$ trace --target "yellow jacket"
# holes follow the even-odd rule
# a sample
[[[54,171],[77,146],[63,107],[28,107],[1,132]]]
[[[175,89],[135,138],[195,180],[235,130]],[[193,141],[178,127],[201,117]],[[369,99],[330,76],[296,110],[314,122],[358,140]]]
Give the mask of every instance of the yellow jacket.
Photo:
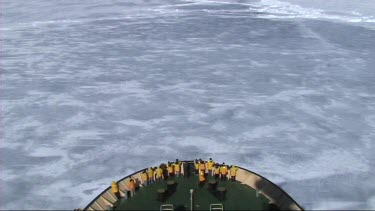
[[[232,176],[236,176],[237,170],[238,172],[238,167],[237,166],[233,166],[230,170],[231,177]]]
[[[225,165],[221,167],[220,168],[220,173],[223,174],[227,174],[228,173],[228,169],[226,165]]]
[[[112,182],[112,189],[113,193],[118,193],[119,191],[118,186],[116,182]]]
[[[199,169],[203,171],[207,170],[206,169],[205,163],[201,164],[203,163],[199,164]]]
[[[208,168],[207,166],[208,170],[212,170],[213,167],[215,163],[214,161],[208,161]]]
[[[181,164],[179,161],[176,165],[176,162],[174,165],[175,171],[180,171],[181,169]]]
[[[159,166],[156,171],[156,173],[159,179],[160,177],[161,179],[163,172],[163,171]]]
[[[220,167],[215,168],[217,167],[214,168],[215,174],[220,174]]]
[[[201,172],[200,170],[199,179],[201,182],[204,181],[205,181],[205,174],[202,170]]]
[[[174,173],[174,169],[173,165],[170,165],[166,168],[168,168],[168,172],[170,173]]]
[[[199,163],[195,163],[195,169],[198,170],[199,168],[200,163],[199,165]]]
[[[150,178],[154,178],[154,169],[152,168],[150,168],[148,172],[148,177]]]
[[[148,174],[147,173],[143,173],[142,172],[141,177],[144,182],[147,182],[148,180]]]

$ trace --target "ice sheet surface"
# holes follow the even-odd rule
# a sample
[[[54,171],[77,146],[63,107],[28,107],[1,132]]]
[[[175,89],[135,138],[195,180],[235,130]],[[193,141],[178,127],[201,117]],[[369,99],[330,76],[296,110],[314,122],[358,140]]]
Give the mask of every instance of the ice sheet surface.
[[[257,172],[278,184],[306,209],[375,209],[374,147],[375,133],[375,52],[374,1],[360,1],[357,5],[348,1],[283,1],[271,0],[249,1],[110,1],[74,0],[54,1],[47,0],[25,1],[1,1],[1,76],[0,80],[1,128],[0,156],[1,160],[0,209],[72,209],[85,206],[114,180],[145,167],[157,165],[161,161],[212,157],[218,161],[239,165]]]

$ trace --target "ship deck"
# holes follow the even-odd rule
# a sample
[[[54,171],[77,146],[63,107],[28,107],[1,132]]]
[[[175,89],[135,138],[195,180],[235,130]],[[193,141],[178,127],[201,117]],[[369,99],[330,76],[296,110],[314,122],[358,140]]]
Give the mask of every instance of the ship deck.
[[[127,199],[121,199],[117,201],[113,210],[160,210],[160,206],[163,204],[171,204],[174,206],[174,210],[191,210],[190,189],[194,189],[194,195],[193,199],[194,203],[194,210],[210,210],[210,204],[223,204],[225,210],[268,210],[272,207],[269,206],[269,200],[261,194],[257,195],[254,189],[237,181],[218,181],[217,187],[226,187],[225,199],[222,201],[214,194],[208,190],[209,184],[207,182],[214,179],[210,176],[203,187],[198,187],[199,180],[197,175],[192,175],[188,178],[181,177],[172,179],[176,182],[176,191],[162,202],[158,200],[158,189],[164,188],[167,189],[167,181],[156,182],[146,187],[143,187],[136,191],[135,196]]]

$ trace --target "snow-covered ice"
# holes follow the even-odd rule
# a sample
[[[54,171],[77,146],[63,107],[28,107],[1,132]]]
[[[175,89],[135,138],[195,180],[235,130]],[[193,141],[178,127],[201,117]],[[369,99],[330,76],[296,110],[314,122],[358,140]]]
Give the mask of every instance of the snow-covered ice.
[[[1,46],[0,68],[1,137],[0,148],[1,169],[0,182],[0,209],[72,209],[85,206],[111,182],[144,167],[154,166],[161,161],[212,157],[216,160],[240,165],[263,175],[278,184],[306,209],[375,209],[375,146],[375,1],[323,0],[312,1],[304,0],[211,0],[161,1],[157,0],[113,1],[70,0],[58,1],[38,0],[34,1],[2,0],[0,32]]]

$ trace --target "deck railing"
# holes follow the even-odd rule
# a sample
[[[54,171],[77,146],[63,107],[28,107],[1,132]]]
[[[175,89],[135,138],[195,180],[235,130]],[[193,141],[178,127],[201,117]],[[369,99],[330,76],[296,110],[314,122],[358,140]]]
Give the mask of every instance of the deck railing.
[[[237,173],[236,180],[251,187],[257,191],[257,194],[262,194],[267,198],[281,210],[304,210],[293,198],[277,185],[267,179],[256,173],[241,167],[240,166]],[[108,210],[108,207],[112,207],[117,200],[116,196],[112,193],[111,186],[109,186],[93,200],[88,204],[84,210]],[[132,178],[142,182],[140,174],[143,170],[148,170],[146,168],[129,175],[128,175],[118,181],[119,190],[121,197],[127,197],[127,194],[130,178]],[[181,162],[194,163],[194,161],[183,161]]]
[[[303,210],[303,208],[288,194],[280,187],[264,177],[256,173],[241,167],[240,166],[237,173],[236,180],[251,187],[257,191],[256,193],[264,195],[265,197],[269,199],[271,203],[275,204],[279,209],[284,210]]]

